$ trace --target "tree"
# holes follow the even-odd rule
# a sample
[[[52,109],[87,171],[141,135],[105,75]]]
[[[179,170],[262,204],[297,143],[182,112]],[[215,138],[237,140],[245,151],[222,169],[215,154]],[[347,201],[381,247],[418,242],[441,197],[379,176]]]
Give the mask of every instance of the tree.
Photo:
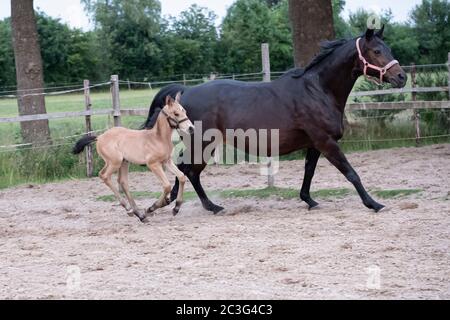
[[[336,37],[337,38],[341,39],[343,38],[347,38],[351,37],[351,30],[349,25],[342,16],[342,13],[344,9],[345,5],[345,1],[343,0],[332,0],[333,16],[334,26]]]
[[[90,13],[95,23],[102,49],[103,60],[107,65],[112,73],[119,73],[121,77],[144,78],[157,74],[161,69],[161,65],[165,63],[163,54],[160,47],[160,32],[163,25],[161,15],[161,6],[159,1],[155,0],[82,0],[85,5],[86,10]]]
[[[29,95],[42,93],[44,90],[36,90],[44,87],[43,67],[37,30],[35,15],[33,7],[33,0],[11,0],[11,19],[13,46],[14,50],[18,95],[18,107],[20,115],[46,114],[45,99],[43,95]],[[50,141],[50,133],[48,120],[33,121],[21,122],[21,130],[23,139],[27,143],[45,143]]]
[[[163,42],[163,51],[166,57],[166,62],[164,68],[170,65],[172,66],[172,72],[176,74],[182,73],[203,74],[215,71],[215,58],[218,36],[215,24],[217,17],[212,11],[194,4],[185,11],[182,12],[178,18],[171,18],[171,25],[169,29],[162,38]]]
[[[94,32],[83,32],[78,29],[71,29],[68,25],[63,23],[58,19],[52,18],[42,12],[37,12],[37,25],[41,48],[41,52],[44,65],[44,77],[47,83],[65,83],[80,82],[84,79],[89,79],[94,81],[107,76],[103,70],[98,68],[101,58],[98,52],[101,52],[97,44]],[[91,66],[97,66],[95,69]]]
[[[269,6],[265,0],[237,0],[229,9],[226,16],[223,21],[222,26],[221,39],[217,53],[222,71],[230,73],[245,73],[261,71],[261,43],[268,42],[270,46],[271,61],[273,70],[285,70],[292,66],[292,42],[289,27],[289,22],[287,12],[287,1],[280,1],[279,5]]]
[[[11,39],[11,28],[10,19],[8,18],[0,22],[0,87],[11,86],[15,85],[15,80],[14,55]]]
[[[333,21],[333,14],[331,0],[289,0],[289,13],[292,26],[292,32],[294,47],[294,60],[296,66],[306,66],[309,62],[319,50],[319,45],[321,41],[334,39],[335,35]]]
[[[447,61],[447,55],[450,48],[450,2],[447,0],[423,0],[421,4],[416,6],[410,15],[413,25],[415,31],[414,34],[418,41],[419,47],[419,54],[422,58],[422,63],[442,63]]]

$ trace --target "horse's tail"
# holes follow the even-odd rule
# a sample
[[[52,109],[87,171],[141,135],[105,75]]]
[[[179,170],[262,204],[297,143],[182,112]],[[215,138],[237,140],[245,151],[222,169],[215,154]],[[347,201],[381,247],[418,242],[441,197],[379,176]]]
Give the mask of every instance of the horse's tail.
[[[84,150],[86,146],[91,144],[97,140],[97,137],[94,135],[90,136],[86,136],[82,138],[78,141],[77,142],[73,148],[73,151],[72,149],[73,154],[80,154]]]
[[[166,97],[169,95],[175,99],[177,93],[179,92],[183,93],[186,88],[185,86],[178,84],[172,84],[162,88],[156,95],[153,100],[151,104],[146,122],[140,127],[143,129],[151,129],[155,125],[159,112],[165,105]]]

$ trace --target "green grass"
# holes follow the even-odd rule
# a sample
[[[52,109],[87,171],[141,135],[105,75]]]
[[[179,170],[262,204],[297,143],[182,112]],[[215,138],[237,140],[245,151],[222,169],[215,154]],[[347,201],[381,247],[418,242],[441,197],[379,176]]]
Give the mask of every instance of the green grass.
[[[384,199],[399,198],[408,196],[420,193],[424,190],[420,189],[395,189],[393,190],[378,190],[372,191],[373,194],[380,198]]]
[[[292,188],[268,187],[269,188],[255,189],[239,189],[217,190],[208,192],[208,196],[212,197],[227,198],[253,198],[264,199],[274,197],[284,199],[295,199],[299,198],[299,190]],[[323,189],[311,192],[311,197],[318,199],[343,198],[352,194],[356,194],[356,191],[346,188],[339,188],[335,189]],[[392,190],[380,190],[370,191],[379,198],[387,199],[390,198],[401,198],[422,192],[424,190],[418,189],[394,189]],[[152,192],[138,191],[136,192],[132,192],[132,196],[137,199],[142,198],[159,198],[161,194],[160,192]],[[198,198],[194,191],[188,191],[184,193],[184,200],[187,201]],[[112,202],[116,201],[114,195],[105,195],[97,198],[98,201]]]

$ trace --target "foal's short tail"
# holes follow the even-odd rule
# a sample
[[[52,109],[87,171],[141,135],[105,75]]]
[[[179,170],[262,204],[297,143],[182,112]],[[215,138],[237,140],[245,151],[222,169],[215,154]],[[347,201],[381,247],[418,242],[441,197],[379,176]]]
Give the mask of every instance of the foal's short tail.
[[[80,139],[75,145],[72,151],[74,155],[75,154],[80,154],[84,150],[86,146],[91,144],[97,140],[97,137],[93,135],[91,136],[86,136]]]

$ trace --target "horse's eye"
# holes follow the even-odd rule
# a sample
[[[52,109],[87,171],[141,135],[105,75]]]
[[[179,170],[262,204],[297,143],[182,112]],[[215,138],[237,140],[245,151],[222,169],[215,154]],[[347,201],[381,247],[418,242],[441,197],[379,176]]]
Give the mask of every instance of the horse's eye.
[[[179,115],[179,113],[174,113],[174,114],[177,118]]]
[[[374,53],[377,55],[381,54],[381,51],[379,50],[374,50]]]

